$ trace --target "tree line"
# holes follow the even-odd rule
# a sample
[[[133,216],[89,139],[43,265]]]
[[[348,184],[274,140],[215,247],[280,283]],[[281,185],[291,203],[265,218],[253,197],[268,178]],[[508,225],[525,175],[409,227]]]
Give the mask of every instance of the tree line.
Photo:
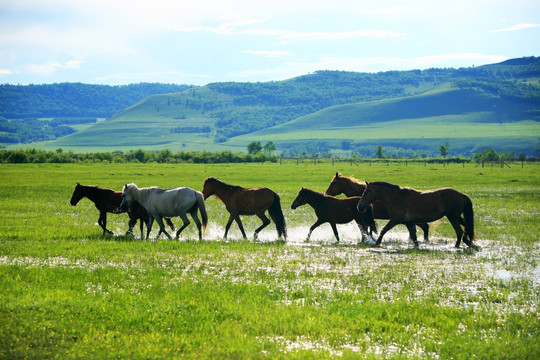
[[[275,163],[281,160],[281,156],[271,154],[274,150],[271,141],[263,148],[260,143],[254,142],[249,146],[250,153],[235,153],[230,151],[214,152],[180,152],[174,153],[167,149],[157,152],[140,150],[125,152],[120,151],[106,152],[84,153],[65,152],[60,148],[55,151],[47,151],[35,149],[17,150],[0,150],[0,163],[9,164],[32,163],[90,163],[99,162],[122,163],[194,163],[198,164],[227,163],[259,163],[270,162]],[[419,159],[415,158],[406,160],[424,162],[429,161],[453,163],[473,162],[475,163],[509,161],[536,161],[536,158],[528,158],[524,153],[520,153],[516,156],[514,152],[508,150],[497,152],[492,147],[476,153],[470,158],[463,157]],[[360,158],[354,157],[333,157],[333,159],[355,160]],[[314,158],[313,154],[309,155],[304,154],[304,156],[296,156],[295,158],[301,158],[310,159]],[[383,156],[378,158],[382,160],[387,159]]]

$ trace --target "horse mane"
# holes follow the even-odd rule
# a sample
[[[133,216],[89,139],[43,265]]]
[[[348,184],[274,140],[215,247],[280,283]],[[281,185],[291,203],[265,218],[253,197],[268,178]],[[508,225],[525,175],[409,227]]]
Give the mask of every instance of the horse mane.
[[[353,175],[349,176],[345,176],[340,173],[336,173],[335,177],[334,175],[334,179],[337,178],[342,178],[348,180],[353,183],[364,187],[366,186],[366,182],[355,178]]]
[[[412,188],[408,187],[402,187],[398,185],[382,181],[375,181],[377,182],[372,182],[369,184],[386,187],[393,189],[393,190],[406,191],[418,192],[418,191]]]
[[[243,187],[236,185],[229,184],[215,177],[209,177],[205,180],[205,184],[207,182],[214,182],[219,184],[227,188],[232,191],[245,189]]]
[[[326,197],[330,197],[330,196],[325,194],[325,193],[320,192],[307,188],[303,188],[302,187],[301,192],[305,193],[309,193],[310,195],[314,195],[322,198]]]
[[[117,191],[113,189],[107,188],[106,188],[99,186],[86,185],[78,184],[80,186],[84,188],[84,189],[93,193],[100,192],[111,192],[116,193]]]
[[[366,186],[366,182],[355,178],[355,177],[351,175],[350,177],[343,176],[343,177],[348,179],[352,182],[358,185],[364,186],[364,187]]]

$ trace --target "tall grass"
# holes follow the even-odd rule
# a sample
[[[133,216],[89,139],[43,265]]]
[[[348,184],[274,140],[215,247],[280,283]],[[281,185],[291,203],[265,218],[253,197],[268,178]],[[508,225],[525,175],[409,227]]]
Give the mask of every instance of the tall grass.
[[[536,358],[540,357],[539,322],[540,279],[539,260],[540,166],[477,168],[472,165],[376,165],[370,166],[287,164],[208,165],[108,164],[0,165],[0,289],[0,358],[326,358]],[[122,234],[127,230],[127,215],[109,215],[109,227],[118,235],[102,237],[95,206],[85,198],[74,208],[68,203],[76,182],[119,189],[128,181],[143,186],[188,186],[201,190],[205,177],[214,175],[228,182],[245,186],[269,186],[280,194],[291,239],[287,244],[276,242],[277,234],[273,224],[261,232],[261,242],[243,241],[234,224],[229,242],[220,240],[228,215],[222,203],[211,198],[206,202],[211,224],[204,241],[199,242],[194,224],[187,228],[180,241],[156,240],[143,241]],[[301,242],[315,217],[310,207],[291,210],[290,205],[302,185],[324,192],[336,170],[363,179],[388,181],[421,189],[450,186],[470,195],[474,203],[476,232],[481,251],[454,248],[454,232],[445,220],[432,226],[432,239],[415,251],[402,226],[387,234],[380,249],[358,244],[359,232],[354,226],[338,226],[344,240],[338,246],[328,225],[315,230],[312,245]],[[252,235],[260,220],[245,217],[245,230]]]

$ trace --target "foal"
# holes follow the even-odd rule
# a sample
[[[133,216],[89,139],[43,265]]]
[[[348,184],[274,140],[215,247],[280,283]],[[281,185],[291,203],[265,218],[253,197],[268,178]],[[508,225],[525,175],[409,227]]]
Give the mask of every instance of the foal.
[[[357,207],[361,197],[337,198],[312,190],[306,188],[302,188],[291,206],[293,210],[302,205],[308,204],[314,209],[318,219],[311,227],[305,241],[309,241],[312,231],[320,225],[326,222],[329,222],[336,238],[338,242],[340,241],[337,229],[335,224],[344,224],[355,220],[362,234],[367,233],[369,227],[369,233],[371,237],[373,231],[377,232],[375,223],[371,207],[367,207],[366,211],[359,211]]]

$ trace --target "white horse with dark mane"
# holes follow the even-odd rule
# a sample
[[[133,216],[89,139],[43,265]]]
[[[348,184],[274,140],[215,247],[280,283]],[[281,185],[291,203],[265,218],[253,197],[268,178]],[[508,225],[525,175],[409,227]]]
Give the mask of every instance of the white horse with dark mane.
[[[147,211],[149,218],[147,226],[147,233],[146,238],[148,238],[151,230],[154,219],[158,222],[160,229],[157,238],[163,233],[170,239],[172,239],[171,235],[164,228],[163,217],[174,217],[178,216],[183,220],[183,225],[176,233],[176,239],[178,239],[180,234],[190,223],[186,213],[190,213],[198,228],[199,234],[199,240],[202,240],[202,234],[206,228],[208,220],[204,199],[202,193],[193,189],[186,187],[180,187],[168,189],[163,189],[156,187],[139,188],[134,183],[124,185],[122,193],[122,201],[120,207],[125,211],[128,209],[133,201],[139,202]],[[200,221],[197,214],[198,209],[201,213],[202,223],[202,231]]]

